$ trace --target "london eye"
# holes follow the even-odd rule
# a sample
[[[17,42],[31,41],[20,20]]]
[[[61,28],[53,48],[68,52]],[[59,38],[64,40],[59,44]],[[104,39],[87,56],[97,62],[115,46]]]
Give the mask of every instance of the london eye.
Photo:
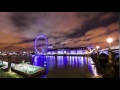
[[[40,55],[44,55],[44,54],[47,50],[48,45],[48,41],[45,35],[44,34],[40,34],[35,40],[34,44],[34,48],[37,54]]]

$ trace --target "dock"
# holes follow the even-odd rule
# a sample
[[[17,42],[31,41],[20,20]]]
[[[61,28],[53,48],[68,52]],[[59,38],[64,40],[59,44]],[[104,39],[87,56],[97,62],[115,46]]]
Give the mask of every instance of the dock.
[[[35,77],[37,75],[41,74],[45,72],[45,68],[40,66],[36,66],[25,63],[20,63],[22,64],[17,64],[15,67],[11,68],[11,71],[15,72],[25,77],[31,78],[29,77]]]

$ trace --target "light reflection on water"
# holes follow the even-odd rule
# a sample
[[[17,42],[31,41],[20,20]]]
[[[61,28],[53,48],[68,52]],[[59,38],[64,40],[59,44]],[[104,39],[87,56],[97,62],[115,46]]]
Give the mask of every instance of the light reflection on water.
[[[44,74],[42,78],[48,77],[51,78],[56,78],[54,77],[60,78],[61,76],[58,75],[57,77],[58,72],[59,73],[62,74],[62,77],[63,78],[69,77],[70,73],[74,74],[70,77],[75,78],[73,77],[82,78],[87,78],[83,76],[82,77],[78,74],[82,74],[83,71],[87,73],[89,75],[95,76],[99,75],[97,73],[96,67],[93,65],[91,65],[95,63],[93,61],[90,57],[76,56],[34,56],[32,60],[33,64],[36,66],[42,66],[46,68],[46,72],[45,76]],[[69,73],[65,73],[68,71],[70,71]],[[72,73],[73,72],[75,73]],[[77,75],[79,76],[76,76]],[[89,79],[89,76],[88,77]]]

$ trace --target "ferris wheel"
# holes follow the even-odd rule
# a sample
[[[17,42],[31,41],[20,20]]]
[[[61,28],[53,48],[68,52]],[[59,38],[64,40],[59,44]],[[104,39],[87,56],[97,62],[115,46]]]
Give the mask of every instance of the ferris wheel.
[[[40,34],[36,39],[34,43],[34,48],[37,54],[42,55],[47,51],[48,43],[48,41],[45,35],[44,34]]]

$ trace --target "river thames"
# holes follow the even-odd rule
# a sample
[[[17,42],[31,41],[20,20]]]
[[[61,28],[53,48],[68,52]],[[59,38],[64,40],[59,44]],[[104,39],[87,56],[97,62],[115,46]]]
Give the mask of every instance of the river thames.
[[[26,58],[21,58],[21,63],[23,59],[27,61],[28,63],[28,61],[32,64],[36,66],[41,66],[46,68],[46,69],[45,73],[42,74],[36,77],[37,78],[93,78],[94,76],[98,76],[97,70],[91,57],[79,56],[32,56],[31,60],[30,61],[30,57],[29,57],[25,59]],[[2,71],[0,71],[0,77],[3,78],[17,78],[15,77],[20,78],[24,78],[24,77],[18,74],[14,73],[14,75],[12,76],[7,74],[10,74]],[[19,61],[20,63],[20,60],[17,61],[17,58],[13,58],[14,63],[15,61],[17,62]]]

